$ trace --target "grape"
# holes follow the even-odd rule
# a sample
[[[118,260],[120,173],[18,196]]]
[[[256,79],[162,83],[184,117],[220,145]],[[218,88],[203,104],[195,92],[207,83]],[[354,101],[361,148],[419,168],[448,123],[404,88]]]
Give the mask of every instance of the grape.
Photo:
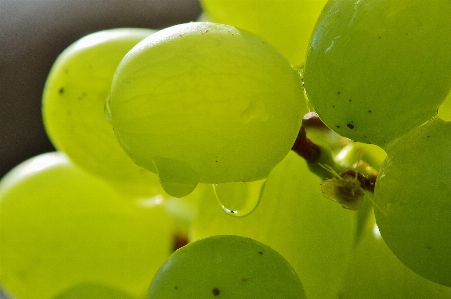
[[[384,239],[388,246],[401,261],[418,274],[433,281],[451,287],[451,223],[449,219],[451,212],[451,187],[450,183],[451,147],[451,124],[439,119],[435,119],[412,131],[399,139],[387,149],[387,157],[380,170],[374,194],[374,200],[381,209],[375,211],[377,223]]]
[[[108,180],[121,192],[135,196],[146,196],[164,193],[159,186],[157,177],[152,173],[136,165],[124,152],[118,143],[110,124],[106,121],[104,111],[105,101],[110,91],[112,79],[116,68],[123,57],[136,43],[155,32],[154,30],[148,29],[121,28],[97,32],[84,37],[74,43],[61,54],[54,64],[48,77],[43,95],[42,110],[45,129],[56,148],[66,153],[74,163],[87,170]]]
[[[176,251],[158,271],[152,281],[148,294],[147,299],[157,299],[184,298],[188,299],[211,298],[215,297],[240,299],[241,298],[285,298],[306,298],[301,281],[287,261],[277,252],[271,248],[257,241],[243,237],[230,235],[226,236],[216,236],[197,241],[187,245]]]
[[[352,251],[356,231],[355,214],[328,200],[322,196],[320,184],[321,180],[315,174],[311,173],[305,161],[294,152],[290,152],[283,161],[274,168],[267,180],[260,203],[252,213],[243,218],[231,217],[222,211],[213,195],[203,198],[199,206],[198,215],[194,222],[191,235],[191,240],[198,240],[209,236],[231,234],[249,237],[270,246],[284,256],[293,267],[299,276],[306,292],[307,298],[314,299],[336,298],[340,280],[343,276]]]
[[[27,160],[9,172],[0,182],[0,280],[3,287],[17,299],[49,299],[66,289],[76,284],[91,281],[101,284],[112,286],[135,297],[143,297],[155,272],[168,256],[172,247],[171,223],[167,214],[162,206],[148,200],[147,205],[139,204],[122,197],[103,181],[77,168],[62,153],[48,153]]]
[[[315,23],[322,9],[327,0],[283,0],[273,1],[251,0],[202,0],[201,3],[204,10],[210,19],[215,22],[228,24],[240,28],[247,30],[264,38],[278,48],[281,53],[285,55],[292,64],[299,67],[304,61],[306,51],[309,39]]]
[[[125,150],[138,165],[158,173],[161,184],[170,195],[181,197],[191,192],[198,183],[221,183],[241,181],[253,181],[267,177],[272,168],[288,153],[296,138],[303,114],[307,111],[300,75],[276,49],[253,34],[230,26],[205,22],[195,22],[166,28],[140,42],[126,55],[116,70],[107,107],[116,135]]]
[[[134,298],[123,292],[119,290],[105,286],[97,284],[91,283],[81,283],[66,290],[62,292],[52,299],[134,299]]]
[[[346,275],[338,299],[385,298],[395,299],[412,298],[444,299],[451,298],[451,289],[435,283],[421,277],[409,269],[396,258],[387,246],[381,237],[377,228],[374,224],[374,217],[371,218],[368,226],[356,249],[352,262]]]
[[[442,104],[439,108],[438,115],[439,117],[446,121],[451,121],[451,94],[450,92]]]
[[[325,7],[315,28],[307,55],[304,76],[305,87],[309,102],[327,126],[341,135],[365,143],[373,143],[383,147],[387,146],[390,142],[434,117],[440,104],[451,89],[451,40],[447,37],[451,35],[451,3],[446,0],[429,1],[417,0],[369,0],[351,1],[331,0]]]

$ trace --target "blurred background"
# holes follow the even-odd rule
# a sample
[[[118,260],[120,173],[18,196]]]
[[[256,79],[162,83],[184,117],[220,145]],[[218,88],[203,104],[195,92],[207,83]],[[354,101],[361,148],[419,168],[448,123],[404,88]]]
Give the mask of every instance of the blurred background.
[[[85,35],[103,29],[123,27],[140,27],[157,29],[180,23],[196,20],[202,11],[197,0],[30,0],[0,0],[0,178],[14,166],[32,156],[54,150],[45,133],[41,117],[41,96],[47,75],[57,56],[70,44]]]

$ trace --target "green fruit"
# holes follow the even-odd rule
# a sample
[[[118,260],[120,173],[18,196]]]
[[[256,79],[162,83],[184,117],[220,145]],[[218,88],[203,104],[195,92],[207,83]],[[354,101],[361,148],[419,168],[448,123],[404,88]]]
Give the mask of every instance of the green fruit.
[[[320,184],[321,180],[315,174],[311,173],[305,161],[294,152],[290,152],[285,159],[274,168],[266,182],[260,203],[252,213],[244,217],[231,217],[222,210],[213,194],[204,198],[200,204],[197,218],[194,223],[191,236],[192,240],[198,240],[209,236],[230,234],[249,237],[270,246],[284,256],[293,267],[299,276],[309,299],[316,299],[336,298],[336,293],[351,255],[355,239],[356,230],[355,213],[345,209],[333,202],[323,197]]]
[[[381,237],[377,228],[374,224],[374,219],[372,216],[365,232],[356,248],[352,263],[351,263],[338,296],[339,299],[386,298],[394,299],[415,298],[442,299],[447,299],[451,298],[451,289],[435,283],[421,277],[402,264],[390,250]]]
[[[273,299],[280,298],[306,298],[301,281],[287,261],[277,252],[264,244],[248,238],[229,235],[227,236],[215,236],[191,243],[177,250],[157,272],[151,284],[148,294],[147,299],[158,299],[183,298],[187,299],[218,298],[244,299],[253,298],[269,298]]]
[[[115,188],[127,195],[145,197],[163,193],[158,183],[158,178],[152,173],[136,165],[121,148],[110,125],[107,121],[105,115],[105,102],[110,92],[113,75],[119,63],[127,52],[140,41],[156,31],[148,29],[124,28],[101,31],[85,36],[67,48],[56,60],[47,79],[43,95],[42,108],[43,119],[46,130],[52,142],[57,149],[66,153],[73,162],[84,169],[109,181]]]
[[[451,33],[451,3],[446,0],[425,1],[421,0],[343,0],[332,0],[327,3],[318,21],[311,40],[306,60],[304,80],[309,102],[327,126],[341,135],[365,143],[372,143],[385,147],[392,141],[434,117],[438,108],[450,90],[451,84],[451,41],[448,37]]]
[[[209,19],[215,22],[227,24],[252,32],[262,37],[271,43],[283,54],[284,54],[293,65],[298,66],[304,63],[305,55],[310,37],[315,23],[323,7],[327,1],[325,0],[281,0],[273,1],[251,0],[202,0],[201,4]]]
[[[162,206],[150,200],[144,205],[121,197],[103,181],[75,167],[63,154],[54,152],[41,155],[27,160],[9,172],[0,182],[0,283],[15,299],[49,299],[66,289],[76,284],[90,281],[114,287],[135,297],[142,297],[146,292],[154,273],[169,255],[172,247],[171,223],[167,214]]]
[[[300,126],[302,117],[307,110],[304,100],[300,75],[276,49],[255,35],[228,25],[200,22],[193,22],[164,29],[140,42],[125,56],[116,71],[108,104],[111,121],[119,141],[130,156],[138,165],[158,173],[162,185],[169,194],[180,197],[190,193],[198,183],[220,183],[257,180],[267,177],[272,168],[287,154],[294,142]]]
[[[388,155],[380,170],[374,194],[374,200],[380,208],[375,210],[376,220],[385,241],[394,254],[406,265],[420,275],[430,280],[451,287],[451,223],[450,219],[451,211],[451,186],[450,181],[451,149],[451,123],[435,119],[403,136],[387,149]]]

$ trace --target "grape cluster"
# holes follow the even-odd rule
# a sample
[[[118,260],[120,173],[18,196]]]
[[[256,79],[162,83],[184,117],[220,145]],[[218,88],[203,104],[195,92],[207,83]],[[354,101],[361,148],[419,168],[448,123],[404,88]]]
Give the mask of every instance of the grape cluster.
[[[388,155],[379,171],[374,192],[374,201],[377,206],[376,219],[385,241],[399,259],[417,273],[440,284],[451,286],[451,222],[447,219],[451,213],[451,188],[449,182],[451,160],[450,147],[450,125],[437,116],[438,109],[451,89],[451,40],[442,37],[451,34],[451,4],[447,1],[426,2],[417,0],[399,1],[331,1],[326,5],[314,30],[306,59],[304,82],[309,102],[327,126],[341,134],[357,141],[377,144],[385,149]]]
[[[47,79],[42,102],[43,123],[58,152],[39,155],[17,166],[0,181],[0,285],[17,299],[117,298],[124,299],[191,298],[402,298],[408,297],[451,298],[451,167],[450,99],[445,99],[451,88],[451,40],[451,3],[447,0],[426,1],[416,0],[339,0],[221,1],[201,0],[207,19],[157,30],[125,28],[97,32],[77,40],[58,57]]]

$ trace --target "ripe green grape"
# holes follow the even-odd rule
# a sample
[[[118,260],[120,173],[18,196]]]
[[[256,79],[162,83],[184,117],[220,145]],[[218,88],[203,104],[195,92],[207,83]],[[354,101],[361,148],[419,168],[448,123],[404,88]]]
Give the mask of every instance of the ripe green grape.
[[[196,240],[210,236],[230,234],[249,237],[268,245],[283,255],[293,267],[301,279],[308,299],[320,299],[335,298],[339,283],[343,276],[352,251],[356,230],[355,213],[345,209],[322,196],[320,184],[322,180],[310,171],[305,161],[294,152],[290,152],[285,159],[274,168],[266,182],[260,203],[252,213],[242,218],[232,217],[222,211],[213,195],[203,198],[199,206],[198,216],[194,223],[191,236],[192,240]]]
[[[383,147],[402,135],[434,117],[440,104],[445,98],[451,87],[451,41],[448,37],[451,33],[451,3],[446,0],[429,1],[417,0],[362,0],[356,1],[330,0],[326,6],[318,21],[312,37],[306,60],[304,79],[308,99],[314,109],[327,126],[342,135],[357,141],[376,144]]]
[[[65,290],[53,298],[51,299],[136,299],[127,294],[114,288],[105,286],[100,284],[90,283],[80,283]]]
[[[161,184],[170,195],[180,197],[190,193],[198,183],[220,183],[240,181],[253,181],[267,177],[272,168],[288,153],[296,138],[303,114],[307,111],[300,75],[276,49],[255,35],[231,26],[204,22],[193,22],[164,29],[140,42],[127,54],[119,65],[113,80],[111,95],[108,100],[108,110],[117,138],[125,150],[138,165],[158,173]]]
[[[289,298],[298,299],[306,298],[302,283],[289,263],[276,251],[270,247],[251,239],[238,236],[228,235],[226,236],[214,236],[191,243],[177,250],[157,272],[150,286],[147,299],[167,299],[174,298],[197,299],[218,297],[239,299],[258,298],[285,299]]]
[[[374,200],[381,209],[375,211],[376,219],[382,235],[388,246],[401,261],[418,274],[433,281],[451,287],[451,223],[450,219],[451,211],[451,187],[450,183],[451,147],[451,123],[445,122],[439,119],[435,119],[403,136],[387,149],[387,157],[380,170],[374,194]]]
[[[446,299],[451,298],[451,288],[446,287],[432,282],[418,275],[411,270],[399,261],[386,245],[374,223],[374,216],[367,222],[367,227],[355,250],[352,263],[351,263],[344,280],[338,298],[343,299],[382,298],[398,299],[411,298]]]
[[[172,248],[171,222],[163,207],[149,200],[145,206],[121,197],[112,188],[103,181],[92,175],[77,168],[61,153],[48,153],[27,160],[9,172],[0,182],[0,280],[2,287],[16,299],[49,299],[73,285],[90,281],[114,287],[135,297],[143,297],[155,272],[168,256]]]
[[[291,63],[296,66],[300,66],[304,61],[310,36],[316,21],[327,0],[280,0],[276,1],[250,0],[202,0],[201,3],[204,10],[211,21],[227,24],[250,31],[264,38],[278,48],[279,51],[286,56]]]
[[[451,92],[450,92],[442,104],[440,105],[438,113],[438,116],[442,119],[446,121],[451,121]]]
[[[66,153],[73,162],[90,172],[109,180],[120,192],[136,196],[148,196],[163,192],[158,183],[158,178],[152,173],[136,165],[121,148],[110,125],[105,118],[105,101],[110,91],[112,79],[117,66],[125,54],[138,42],[156,31],[149,29],[122,28],[97,32],[86,36],[77,41],[64,51],[57,59],[52,68],[47,80],[43,96],[42,109],[44,124],[49,137],[57,149]]]

